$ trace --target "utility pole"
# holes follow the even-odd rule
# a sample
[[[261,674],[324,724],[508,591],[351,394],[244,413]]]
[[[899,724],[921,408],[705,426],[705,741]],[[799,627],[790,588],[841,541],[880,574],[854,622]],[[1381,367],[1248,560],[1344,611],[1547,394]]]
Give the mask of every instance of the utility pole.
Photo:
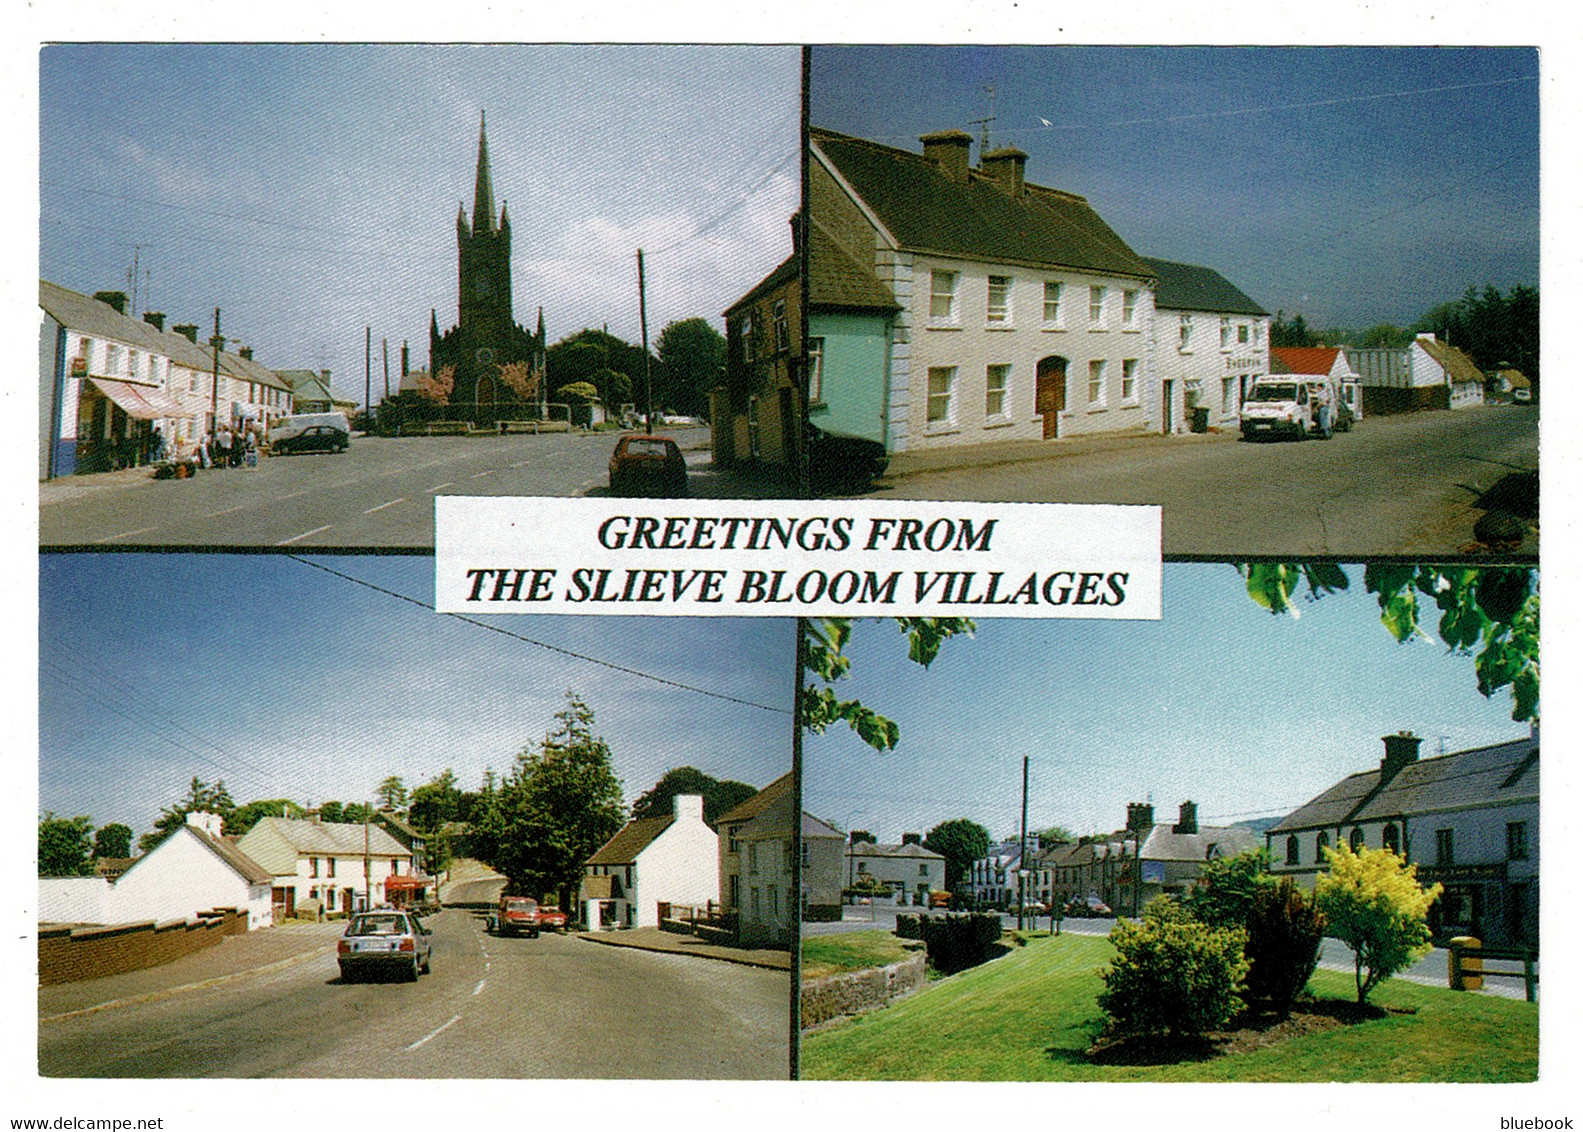
[[[371,406],[371,327],[365,326],[365,418]]]
[[[390,396],[389,384],[389,379],[390,371],[389,367],[388,338],[382,338],[383,369],[384,371],[384,395],[386,399]]]
[[[1024,928],[1024,911],[1026,902],[1027,856],[1027,814],[1029,771],[1029,756],[1025,755],[1023,760],[1021,817],[1018,874],[1018,931]]]
[[[219,357],[224,345],[224,339],[221,335],[220,328],[221,309],[217,307],[214,312],[214,331],[209,344],[213,347],[213,365],[210,430],[215,431],[218,427],[218,395]]]
[[[365,803],[364,822],[364,878],[365,882],[364,891],[364,910],[371,909],[371,873],[370,850],[370,829],[369,825],[371,806],[371,802]]]
[[[653,431],[653,408],[646,312],[646,293],[643,249],[639,248],[637,254],[640,297],[640,319],[644,365],[645,405],[645,431],[651,435]]]

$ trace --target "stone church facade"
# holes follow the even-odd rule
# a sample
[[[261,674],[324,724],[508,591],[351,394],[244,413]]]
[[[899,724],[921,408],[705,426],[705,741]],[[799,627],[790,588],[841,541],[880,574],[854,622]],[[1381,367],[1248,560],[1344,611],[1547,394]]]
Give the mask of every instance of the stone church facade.
[[[528,331],[514,321],[511,282],[511,225],[504,202],[496,213],[484,121],[481,115],[472,217],[470,221],[464,204],[459,206],[457,221],[458,261],[458,324],[441,334],[436,312],[431,310],[430,374],[437,375],[450,366],[455,379],[449,397],[450,407],[478,423],[491,424],[510,406],[512,415],[524,415],[523,397],[501,380],[501,368],[517,362],[542,379],[545,341],[541,308],[536,331]],[[535,391],[530,403],[537,404],[542,393]]]

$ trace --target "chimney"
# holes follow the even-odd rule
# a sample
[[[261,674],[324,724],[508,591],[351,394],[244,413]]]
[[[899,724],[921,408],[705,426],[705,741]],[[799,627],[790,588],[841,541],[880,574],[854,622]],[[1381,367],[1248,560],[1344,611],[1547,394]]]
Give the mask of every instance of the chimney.
[[[128,303],[128,297],[124,291],[99,291],[94,294],[94,299],[112,307],[120,314],[125,315]]]
[[[198,328],[195,324],[182,324],[172,326],[172,331],[189,339],[190,342],[196,344]]]
[[[253,347],[240,347],[237,352],[242,359],[251,361],[253,358]]]
[[[1128,803],[1126,830],[1133,831],[1146,829],[1154,825],[1153,805],[1145,803]]]
[[[1398,772],[1418,758],[1418,749],[1422,739],[1405,730],[1393,735],[1383,736],[1386,753],[1381,762],[1381,785],[1388,783]]]
[[[952,182],[966,184],[969,178],[969,148],[972,142],[972,136],[963,131],[951,129],[921,136],[925,158],[935,163]]]
[[[197,811],[186,813],[185,819],[186,824],[194,827],[214,838],[218,839],[222,837],[223,827],[222,819],[219,814]]]
[[[402,377],[405,378],[409,375],[409,350],[408,343],[404,340],[401,348],[400,363],[400,372]],[[326,373],[326,383],[328,380]]]
[[[903,833],[901,841],[902,845],[921,845],[921,835],[917,833]]]
[[[1199,831],[1196,814],[1196,803],[1189,801],[1185,801],[1180,804],[1178,823],[1173,826],[1173,833],[1182,834],[1195,834]]]
[[[873,842],[873,837],[870,831],[864,830],[852,830],[850,833],[850,843],[854,845],[860,842]]]
[[[991,178],[1000,189],[1015,199],[1022,197],[1024,183],[1024,170],[1027,154],[1013,146],[994,150],[981,156],[981,171]]]
[[[704,810],[702,795],[696,795],[678,794],[673,797],[673,816],[676,821],[691,820],[702,823]]]
[[[162,312],[146,312],[142,315],[144,321],[159,331],[164,331],[165,314]]]
[[[800,210],[791,216],[789,221],[791,228],[794,255],[800,255],[803,239],[802,211]]]

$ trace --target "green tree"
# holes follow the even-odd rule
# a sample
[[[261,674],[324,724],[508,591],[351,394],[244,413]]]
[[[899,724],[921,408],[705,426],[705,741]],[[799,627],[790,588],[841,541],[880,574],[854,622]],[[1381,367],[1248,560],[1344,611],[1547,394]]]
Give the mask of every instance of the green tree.
[[[596,389],[601,402],[613,411],[618,410],[624,404],[632,402],[634,394],[635,382],[631,377],[616,370],[606,368],[595,371],[589,381]]]
[[[709,393],[722,382],[726,347],[725,338],[704,318],[696,317],[669,323],[662,331],[656,344],[663,380],[663,393],[656,398],[674,410],[687,415],[702,416],[707,414]]]
[[[958,891],[973,862],[987,855],[991,837],[986,828],[970,819],[958,818],[943,822],[932,828],[921,842],[924,848],[942,855],[945,859],[945,883],[947,890],[954,893]]]
[[[1359,333],[1354,344],[1361,348],[1399,348],[1410,344],[1413,336],[1411,331],[1388,323],[1379,323]]]
[[[1278,347],[1306,347],[1316,345],[1318,340],[1309,330],[1303,317],[1300,313],[1293,316],[1291,320],[1286,320],[1283,310],[1278,312],[1270,327],[1270,345]]]
[[[1421,625],[1437,609],[1436,633],[1452,652],[1473,657],[1478,690],[1487,698],[1508,687],[1513,701],[1512,718],[1523,723],[1539,717],[1540,669],[1539,644],[1540,602],[1538,570],[1524,567],[1459,567],[1378,562],[1364,567],[1364,588],[1377,597],[1383,625],[1399,643],[1430,635]],[[1270,562],[1240,565],[1250,598],[1274,614],[1299,615],[1293,599],[1306,584],[1308,601],[1347,590],[1351,584],[1344,570],[1332,564]]]
[[[344,805],[339,801],[332,800],[323,802],[319,807],[319,819],[324,823],[338,824],[347,820],[344,815]]]
[[[131,828],[121,823],[111,823],[97,829],[94,834],[92,855],[94,859],[125,859],[131,856],[131,840],[133,832]]]
[[[1163,897],[1151,902],[1141,921],[1120,920],[1108,936],[1117,951],[1109,967],[1099,973],[1105,984],[1096,1001],[1119,1031],[1136,1034],[1194,1035],[1227,1023],[1238,1012],[1249,966],[1243,953],[1246,936],[1242,928],[1212,928],[1187,915],[1175,902]]]
[[[446,823],[462,820],[463,795],[456,784],[456,776],[451,768],[447,767],[438,775],[412,790],[408,800],[408,820],[414,828],[427,834],[434,834]]]
[[[49,810],[39,819],[38,838],[38,876],[43,877],[66,877],[91,875],[93,871],[90,856],[91,817],[83,816],[62,819]]]
[[[253,828],[261,818],[268,817],[300,818],[304,812],[301,806],[286,797],[251,801],[235,809],[223,828],[228,835],[241,836]]]
[[[1234,856],[1217,858],[1205,862],[1197,880],[1184,899],[1184,906],[1195,918],[1212,927],[1239,928],[1245,926],[1258,894],[1269,882],[1269,859],[1266,849],[1255,848]]]
[[[666,771],[659,781],[632,804],[631,815],[633,819],[670,816],[673,811],[673,799],[678,795],[700,795],[704,800],[704,821],[712,825],[718,818],[758,792],[753,786],[736,780],[719,780],[690,765]]]
[[[344,823],[357,824],[372,820],[374,808],[367,804],[358,802],[344,805],[341,810],[340,821]]]
[[[799,692],[799,711],[803,727],[814,733],[822,733],[832,724],[843,721],[869,745],[881,752],[894,748],[901,737],[897,724],[856,700],[840,700],[832,686],[849,674],[851,661],[843,652],[851,636],[852,623],[850,618],[827,618],[809,621],[803,638],[801,663],[805,677]],[[908,640],[908,658],[928,669],[946,640],[961,633],[971,635],[976,625],[967,618],[896,618],[897,624]],[[807,682],[806,675],[811,674],[816,682]]]
[[[582,700],[568,692],[566,705],[555,717],[557,726],[538,748],[523,750],[499,789],[499,823],[493,857],[488,863],[506,875],[517,891],[538,895],[556,891],[563,907],[569,907],[582,873],[583,862],[623,826],[622,785],[614,774],[609,746],[593,733],[594,713]]]
[[[197,812],[217,814],[227,826],[236,807],[222,780],[218,780],[211,786],[194,775],[189,785],[188,793],[171,807],[163,809],[152,830],[139,839],[139,852],[147,852],[169,835],[186,823],[186,814]]]
[[[1246,920],[1247,940],[1244,951],[1250,965],[1247,979],[1247,992],[1249,1000],[1267,1002],[1282,1020],[1289,1016],[1292,1003],[1308,982],[1317,966],[1325,921],[1313,899],[1308,896],[1287,876],[1277,882],[1261,884],[1257,889]]]
[[[550,389],[556,390],[573,383],[587,383],[599,390],[601,396],[605,396],[605,389],[597,375],[602,371],[612,371],[628,378],[627,395],[616,401],[605,400],[613,408],[619,408],[619,404],[630,397],[633,389],[641,389],[644,370],[644,353],[641,346],[633,345],[603,330],[583,329],[549,346],[546,351],[546,365]]]
[[[390,775],[383,779],[375,789],[374,794],[382,809],[398,811],[405,807],[407,800],[407,790],[400,776]]]
[[[1426,888],[1417,883],[1416,867],[1391,850],[1362,848],[1355,853],[1345,844],[1328,851],[1329,870],[1317,879],[1313,896],[1317,908],[1327,921],[1327,932],[1354,950],[1357,1001],[1361,1004],[1379,983],[1404,969],[1431,950],[1431,935],[1426,920],[1428,910],[1443,890],[1438,883]]]
[[[1058,844],[1074,842],[1076,839],[1067,827],[1060,825],[1054,825],[1038,831],[1036,835],[1041,846],[1048,847]]]
[[[1536,381],[1539,370],[1539,336],[1540,326],[1539,293],[1536,288],[1517,285],[1504,294],[1492,285],[1486,285],[1482,292],[1470,286],[1460,299],[1438,305],[1413,324],[1412,331],[1431,333],[1467,353],[1481,370],[1488,371],[1505,366],[1515,367]]]

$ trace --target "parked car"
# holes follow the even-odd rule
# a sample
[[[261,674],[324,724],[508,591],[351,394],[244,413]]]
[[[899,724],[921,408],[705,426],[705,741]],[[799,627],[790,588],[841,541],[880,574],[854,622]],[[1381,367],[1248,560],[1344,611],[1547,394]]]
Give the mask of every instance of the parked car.
[[[1066,916],[1075,917],[1098,918],[1110,917],[1114,915],[1113,910],[1095,894],[1090,894],[1085,898],[1074,897],[1067,905],[1065,911]]]
[[[810,488],[817,494],[867,491],[874,479],[883,474],[888,466],[888,455],[883,443],[871,439],[829,432],[810,425],[805,446]]]
[[[530,897],[512,896],[502,896],[493,919],[496,934],[511,935],[525,934],[532,938],[537,938],[543,925],[538,901]]]
[[[619,440],[609,462],[610,487],[613,494],[625,496],[654,494],[665,497],[686,497],[688,493],[686,463],[679,447],[672,438],[645,434],[625,435]]]
[[[928,907],[932,909],[939,908],[949,908],[952,900],[952,895],[949,891],[933,890],[928,893]]]
[[[350,439],[350,426],[343,412],[300,414],[280,418],[271,424],[267,436],[271,455],[281,455],[293,452],[316,451],[343,452],[348,448]]]
[[[432,951],[429,931],[410,912],[395,910],[379,910],[354,915],[337,944],[337,959],[343,983],[349,982],[369,971],[388,971],[402,974],[415,981],[420,974],[430,972]]]

